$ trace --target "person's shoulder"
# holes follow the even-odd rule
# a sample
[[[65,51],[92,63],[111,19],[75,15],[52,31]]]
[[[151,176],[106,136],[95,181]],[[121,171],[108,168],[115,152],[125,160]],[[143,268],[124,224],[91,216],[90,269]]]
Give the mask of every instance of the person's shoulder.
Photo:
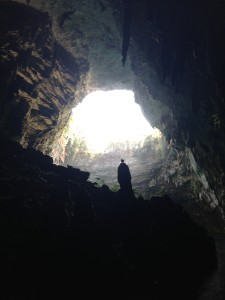
[[[126,166],[127,165],[123,162],[121,162],[119,166],[119,167],[123,167],[122,168]]]

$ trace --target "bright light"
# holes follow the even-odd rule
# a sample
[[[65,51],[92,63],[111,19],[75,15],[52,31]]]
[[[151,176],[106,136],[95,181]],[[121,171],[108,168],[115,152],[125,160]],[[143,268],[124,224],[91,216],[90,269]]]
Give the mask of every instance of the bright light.
[[[78,105],[73,109],[69,124],[69,131],[74,133],[73,134],[77,137],[84,139],[90,152],[95,153],[103,153],[108,148],[111,143],[122,143],[126,142],[133,143],[142,142],[147,136],[160,133],[157,129],[153,129],[144,117],[142,113],[139,105],[135,103],[134,94],[132,91],[122,90],[114,90],[112,91],[97,91],[90,94]]]

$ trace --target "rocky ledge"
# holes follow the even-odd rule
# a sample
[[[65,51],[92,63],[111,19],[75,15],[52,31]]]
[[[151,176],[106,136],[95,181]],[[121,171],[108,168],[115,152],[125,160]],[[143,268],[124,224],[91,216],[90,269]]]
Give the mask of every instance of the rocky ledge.
[[[154,197],[149,201],[119,192],[114,193],[105,185],[98,189],[94,183],[88,181],[89,173],[70,167],[66,168],[52,164],[52,159],[33,149],[24,149],[19,145],[1,137],[0,158],[1,189],[0,206],[0,257],[2,281],[1,299],[40,299],[58,296],[65,297],[82,293],[83,300],[89,293],[100,298],[109,299],[115,296],[119,299],[166,299],[170,295],[180,300],[180,291],[186,290],[181,299],[193,299],[200,278],[216,267],[216,255],[214,241],[203,228],[198,226],[181,206],[173,203],[168,196]]]

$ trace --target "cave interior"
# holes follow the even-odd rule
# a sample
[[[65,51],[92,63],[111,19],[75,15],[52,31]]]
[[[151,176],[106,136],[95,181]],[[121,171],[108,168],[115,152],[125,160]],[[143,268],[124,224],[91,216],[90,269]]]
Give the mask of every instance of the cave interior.
[[[73,0],[69,1],[49,0],[0,1],[0,180],[1,184],[0,203],[0,246],[1,274],[4,278],[1,283],[1,299],[36,299],[60,296],[66,298],[72,293],[79,299],[85,299],[91,295],[102,299],[168,299],[213,299],[213,292],[220,295],[215,299],[224,300],[225,284],[218,284],[219,291],[209,291],[199,298],[199,284],[207,274],[225,274],[225,259],[221,262],[221,253],[225,253],[225,69],[225,2],[217,0],[138,0]],[[106,120],[110,118],[115,129],[121,112],[122,121],[114,134],[118,137],[127,124],[124,142],[110,140],[110,145],[106,150],[93,153],[88,150],[86,142],[70,129],[79,117],[73,112],[96,92],[98,101],[102,96],[103,102],[97,110],[90,106],[87,110],[88,117],[84,124],[90,121],[91,137],[97,143],[104,139],[95,135],[105,129],[107,138],[109,131],[106,127]],[[130,125],[124,116],[129,115],[128,108],[121,105],[125,100],[125,91],[133,95],[132,100],[139,110],[144,120],[151,125],[151,134],[144,136],[144,129],[137,126],[143,121],[132,118]],[[117,170],[121,157],[130,166],[133,190],[128,192],[117,183]],[[119,102],[114,114],[105,98],[110,93],[114,103]],[[136,132],[144,137],[142,141],[128,142],[130,134]],[[218,246],[223,241],[223,252]],[[109,115],[102,109],[105,105]],[[106,118],[98,122],[102,115]]]

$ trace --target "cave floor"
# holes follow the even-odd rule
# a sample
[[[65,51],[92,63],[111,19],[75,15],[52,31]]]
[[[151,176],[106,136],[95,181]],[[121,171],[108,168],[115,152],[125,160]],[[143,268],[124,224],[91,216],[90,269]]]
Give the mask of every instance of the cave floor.
[[[176,299],[197,299],[199,285],[205,276],[216,268],[216,256],[214,240],[207,234],[205,230],[192,221],[188,213],[179,205],[174,203],[167,197],[154,197],[149,201],[135,198],[133,194],[122,191],[114,193],[105,186],[98,188],[92,183],[87,181],[89,174],[76,169],[53,165],[51,158],[31,149],[23,149],[17,144],[1,139],[0,163],[1,173],[0,230],[1,272],[2,278],[1,299],[34,299],[60,297],[69,298],[71,294],[80,299],[85,299],[91,295],[103,299],[168,299],[168,295]]]

